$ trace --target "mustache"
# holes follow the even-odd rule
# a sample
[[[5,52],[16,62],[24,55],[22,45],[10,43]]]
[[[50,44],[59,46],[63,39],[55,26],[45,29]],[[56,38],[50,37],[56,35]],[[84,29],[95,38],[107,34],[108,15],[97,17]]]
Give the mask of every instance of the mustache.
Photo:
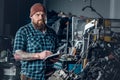
[[[39,19],[41,20],[37,20],[40,21],[46,21],[43,19]]]

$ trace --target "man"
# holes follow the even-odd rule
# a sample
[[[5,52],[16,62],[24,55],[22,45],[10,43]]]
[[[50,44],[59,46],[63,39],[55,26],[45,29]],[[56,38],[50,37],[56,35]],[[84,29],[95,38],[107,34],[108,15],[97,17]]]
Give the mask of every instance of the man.
[[[30,15],[31,23],[28,24],[20,28],[17,32],[15,38],[13,53],[14,53],[14,58],[21,61],[21,80],[45,80],[45,72],[46,68],[44,60],[47,56],[49,56],[54,53],[55,53],[56,48],[58,48],[58,42],[56,34],[53,30],[46,26],[45,21],[46,23],[46,12],[45,8],[42,4],[38,3],[36,3],[31,7],[30,11]]]

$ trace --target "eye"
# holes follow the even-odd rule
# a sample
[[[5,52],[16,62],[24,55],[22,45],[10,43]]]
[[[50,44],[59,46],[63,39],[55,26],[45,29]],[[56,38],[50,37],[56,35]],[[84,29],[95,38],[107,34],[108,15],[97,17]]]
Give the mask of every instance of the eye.
[[[34,15],[37,17],[42,16],[40,17],[45,17],[46,15],[46,14],[38,12]]]
[[[39,16],[41,14],[36,14],[36,16]]]
[[[38,17],[40,15],[41,14],[36,14],[34,15]]]

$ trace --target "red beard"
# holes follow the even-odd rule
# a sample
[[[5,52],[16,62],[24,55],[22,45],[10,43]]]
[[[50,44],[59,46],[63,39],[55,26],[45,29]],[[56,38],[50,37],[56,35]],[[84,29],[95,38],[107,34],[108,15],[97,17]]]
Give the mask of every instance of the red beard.
[[[45,22],[42,20],[38,20],[40,21],[36,21],[38,22],[36,23],[33,22],[35,29],[41,30],[45,29]]]

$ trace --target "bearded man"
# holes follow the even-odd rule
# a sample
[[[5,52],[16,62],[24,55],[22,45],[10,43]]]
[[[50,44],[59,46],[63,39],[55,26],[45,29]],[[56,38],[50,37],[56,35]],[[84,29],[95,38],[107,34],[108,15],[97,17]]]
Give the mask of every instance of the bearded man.
[[[46,80],[45,78],[45,74],[46,66],[44,60],[47,57],[54,53],[58,47],[58,39],[54,30],[53,30],[46,25],[46,11],[44,6],[40,3],[35,3],[30,9],[30,16],[31,22],[27,24],[24,26],[20,27],[20,28],[16,33],[15,39],[14,42],[13,53],[15,60],[20,60],[21,64],[21,80]],[[48,67],[46,68],[50,68],[52,65],[52,64]]]

